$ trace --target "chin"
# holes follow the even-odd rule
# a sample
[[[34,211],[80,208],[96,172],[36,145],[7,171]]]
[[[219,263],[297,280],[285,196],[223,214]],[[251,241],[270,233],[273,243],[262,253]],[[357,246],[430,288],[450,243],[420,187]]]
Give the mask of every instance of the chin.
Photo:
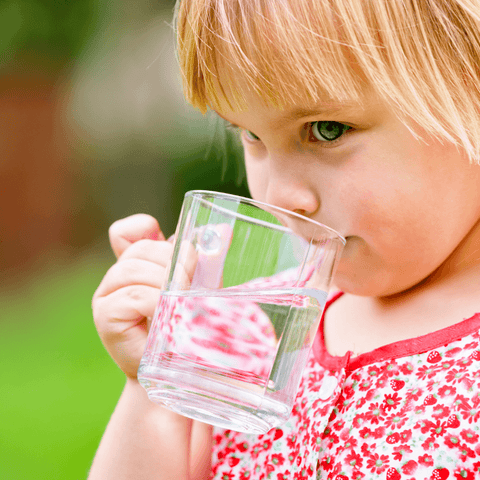
[[[414,285],[400,283],[388,273],[384,272],[368,272],[366,269],[356,274],[353,269],[343,271],[338,269],[335,274],[333,281],[333,289],[337,289],[345,293],[357,296],[380,298],[392,297],[407,291],[411,289]]]
[[[347,236],[347,241],[340,259],[337,264],[333,280],[333,288],[357,296],[373,297],[385,295],[388,285],[386,272],[378,269],[371,251],[367,244],[362,238],[355,236]]]
[[[383,271],[374,271],[366,265],[358,264],[358,262],[352,262],[347,260],[342,257],[337,267],[333,280],[333,284],[334,288],[353,295],[369,297],[379,297],[391,295],[398,292],[398,289],[393,287],[391,280],[391,276],[387,273]]]
[[[345,238],[347,241],[340,259],[337,264],[333,280],[333,289],[337,289],[353,295],[371,296],[371,276],[367,274],[368,267],[362,262],[360,252],[364,253],[365,243],[359,238],[350,236]]]
[[[374,293],[376,290],[371,288],[366,282],[358,283],[355,279],[347,278],[343,276],[335,275],[332,288],[334,290],[342,291],[342,292],[357,296],[366,296],[368,297],[375,296]]]

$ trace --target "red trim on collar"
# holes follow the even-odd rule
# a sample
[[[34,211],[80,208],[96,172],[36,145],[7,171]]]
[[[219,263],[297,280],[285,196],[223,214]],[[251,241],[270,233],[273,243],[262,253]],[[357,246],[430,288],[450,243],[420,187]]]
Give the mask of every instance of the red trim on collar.
[[[392,343],[375,349],[370,352],[364,353],[352,358],[351,359],[352,352],[348,351],[346,355],[342,357],[330,355],[326,349],[324,334],[324,320],[325,314],[331,304],[340,298],[344,292],[340,292],[335,295],[326,303],[317,334],[314,341],[312,349],[315,359],[324,367],[331,370],[338,370],[346,367],[350,371],[380,361],[424,353],[433,349],[438,348],[460,339],[476,331],[480,330],[480,313],[477,313],[471,317],[455,324],[425,335]]]
[[[330,355],[326,349],[325,345],[324,330],[324,318],[327,311],[331,304],[332,304],[342,296],[343,296],[344,292],[338,292],[326,302],[319,326],[312,348],[315,359],[323,366],[328,369],[336,371],[346,367],[349,362],[351,352],[347,352],[346,356],[340,357]]]

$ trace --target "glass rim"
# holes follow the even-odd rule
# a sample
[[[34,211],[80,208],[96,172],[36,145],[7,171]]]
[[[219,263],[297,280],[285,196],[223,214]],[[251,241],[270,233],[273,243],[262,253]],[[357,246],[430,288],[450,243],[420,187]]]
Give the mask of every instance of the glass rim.
[[[229,200],[237,200],[244,203],[256,206],[264,206],[294,217],[322,228],[326,230],[345,245],[347,240],[342,235],[332,228],[321,223],[292,211],[260,201],[237,195],[221,192],[205,190],[191,190],[185,193],[185,197],[189,196],[192,197],[204,197],[208,195]]]

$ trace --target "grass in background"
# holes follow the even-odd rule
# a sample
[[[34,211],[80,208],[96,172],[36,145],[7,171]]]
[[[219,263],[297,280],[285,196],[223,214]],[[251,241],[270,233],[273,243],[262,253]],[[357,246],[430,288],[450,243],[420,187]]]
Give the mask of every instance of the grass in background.
[[[49,265],[16,290],[2,288],[0,295],[2,333],[0,339],[0,463],[0,479],[5,480],[77,480],[86,478],[99,441],[124,385],[124,376],[105,351],[98,337],[93,323],[90,304],[93,293],[111,261],[94,256],[86,256],[75,263],[61,266]]]

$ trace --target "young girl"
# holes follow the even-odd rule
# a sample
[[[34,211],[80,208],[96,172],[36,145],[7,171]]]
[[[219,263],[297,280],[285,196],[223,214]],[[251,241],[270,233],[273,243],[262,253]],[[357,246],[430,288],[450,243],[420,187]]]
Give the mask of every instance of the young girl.
[[[182,0],[177,11],[178,50],[187,100],[203,111],[211,109],[239,130],[244,147],[247,176],[252,197],[300,213],[336,229],[348,240],[334,280],[339,293],[328,303],[289,422],[260,436],[215,429],[179,416],[148,401],[135,376],[147,336],[146,317],[152,316],[172,249],[153,218],[139,214],[113,224],[109,234],[118,262],[109,270],[95,294],[93,304],[96,325],[106,348],[127,376],[125,389],[100,445],[90,475],[91,479],[385,479],[480,479],[480,109],[480,0]]]

